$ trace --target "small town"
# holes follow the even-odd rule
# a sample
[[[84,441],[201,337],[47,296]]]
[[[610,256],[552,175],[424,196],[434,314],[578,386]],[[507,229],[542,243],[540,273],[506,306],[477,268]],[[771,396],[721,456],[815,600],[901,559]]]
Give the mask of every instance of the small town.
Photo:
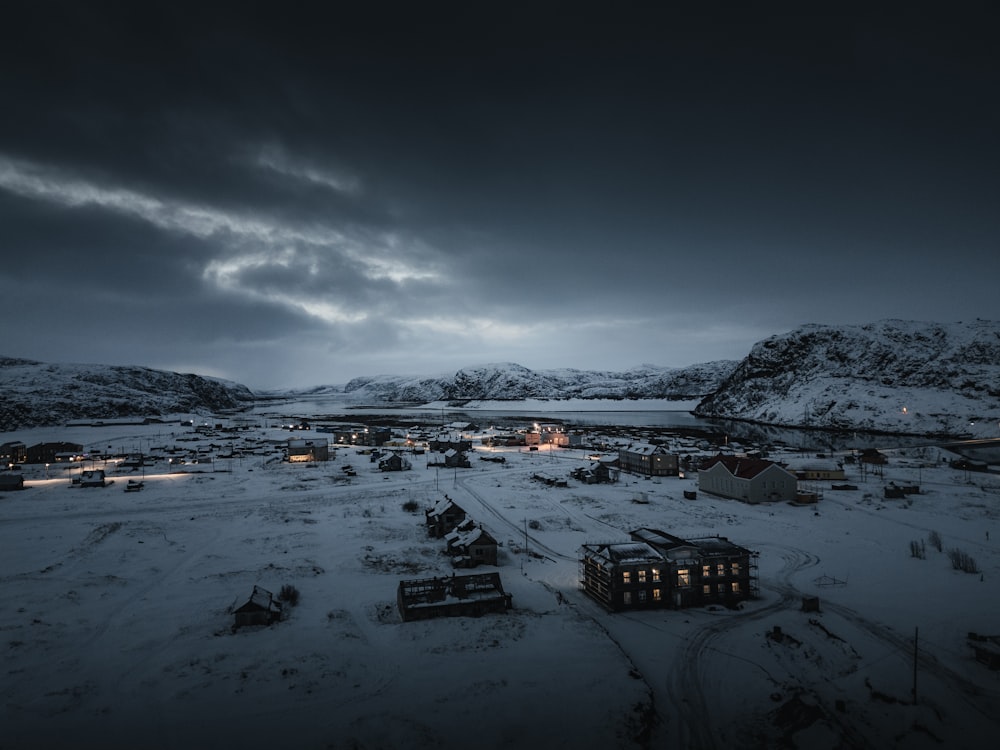
[[[114,710],[105,679],[151,681],[172,692],[223,705],[244,693],[261,702],[273,696],[275,675],[308,704],[340,695],[345,683],[330,676],[346,668],[369,711],[382,705],[386,668],[350,667],[349,644],[410,662],[384,640],[417,638],[486,657],[525,643],[516,663],[488,658],[483,667],[531,689],[495,688],[497,733],[537,688],[545,696],[559,670],[552,666],[540,683],[523,672],[540,658],[563,666],[600,643],[601,660],[632,665],[605,685],[579,688],[583,675],[572,677],[582,706],[627,700],[606,730],[629,738],[616,746],[645,746],[656,736],[703,748],[843,735],[850,714],[852,736],[873,743],[887,730],[911,732],[914,704],[910,672],[927,673],[920,695],[961,690],[974,716],[991,704],[1000,656],[1000,628],[990,618],[961,617],[961,601],[977,602],[1000,578],[989,532],[996,522],[997,465],[960,454],[961,445],[815,451],[783,444],[745,445],[727,436],[645,428],[589,427],[510,420],[502,427],[455,420],[429,424],[232,416],[70,424],[36,430],[0,446],[4,547],[18,550],[23,605],[1,623],[10,637],[10,675],[33,673],[40,659],[58,658],[67,637],[96,644],[140,620],[192,657],[183,667],[167,652],[154,657],[158,678],[123,653],[94,682],[82,656],[64,672],[68,694],[37,676],[5,699],[12,714]],[[731,671],[733,647],[770,675],[727,727],[706,728],[696,708],[668,720],[675,700],[706,706],[723,686],[697,677],[706,659]],[[910,646],[897,602],[952,596],[956,616],[925,628],[924,646]],[[416,663],[390,682],[395,700],[432,700],[418,682],[425,668]],[[866,660],[887,660],[892,649],[895,677],[864,670]],[[884,612],[874,592],[888,584],[894,591]],[[951,719],[940,718],[930,733],[950,737]],[[571,621],[585,630],[549,643]],[[329,720],[341,732],[351,712],[346,709]],[[663,628],[663,643],[635,630]],[[828,668],[840,676],[834,686],[824,682]],[[41,690],[25,704],[24,687]]]

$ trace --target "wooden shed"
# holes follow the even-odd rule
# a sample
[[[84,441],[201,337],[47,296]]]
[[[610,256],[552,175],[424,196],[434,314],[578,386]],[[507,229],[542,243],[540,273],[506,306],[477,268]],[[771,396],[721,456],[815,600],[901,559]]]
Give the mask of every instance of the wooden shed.
[[[281,603],[276,600],[271,592],[259,586],[255,585],[251,596],[248,601],[234,611],[234,629],[246,625],[268,625],[280,620],[282,612]]]
[[[0,475],[0,491],[24,490],[24,479],[20,472],[2,472]]]

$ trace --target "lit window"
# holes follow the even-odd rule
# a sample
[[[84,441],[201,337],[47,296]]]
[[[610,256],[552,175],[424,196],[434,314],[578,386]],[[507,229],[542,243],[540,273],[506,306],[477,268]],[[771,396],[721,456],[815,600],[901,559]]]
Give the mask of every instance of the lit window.
[[[725,564],[721,563],[717,565],[717,575],[720,576],[724,576],[725,574]]]
[[[651,569],[652,579],[653,582],[660,582],[660,572],[658,568]]]
[[[704,565],[702,569],[702,576],[707,578],[711,576],[711,566],[708,565]]]
[[[733,593],[735,594],[739,594],[740,592],[740,583],[735,581],[731,583],[731,588]]]
[[[706,584],[704,585],[703,586],[703,595],[709,595],[711,591],[711,589],[710,585]]]
[[[623,571],[622,576],[622,582],[627,585],[631,583],[631,571]]]
[[[677,578],[679,586],[686,586],[690,585],[690,571],[687,569],[681,569],[677,571]]]
[[[652,590],[653,600],[656,601],[660,601],[661,599],[661,590],[658,588],[656,588]]]
[[[740,572],[740,565],[737,561],[731,564],[732,575],[738,576]]]
[[[647,572],[644,570],[639,570],[637,573],[638,583],[646,583]]]

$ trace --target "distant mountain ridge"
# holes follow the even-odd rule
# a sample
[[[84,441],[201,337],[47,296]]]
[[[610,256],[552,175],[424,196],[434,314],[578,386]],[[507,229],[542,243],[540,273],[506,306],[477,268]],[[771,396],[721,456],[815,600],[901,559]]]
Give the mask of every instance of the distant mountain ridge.
[[[452,375],[436,377],[416,377],[386,375],[354,378],[341,388],[333,386],[309,390],[309,394],[337,394],[352,402],[371,404],[403,403],[458,402],[479,400],[568,399],[636,399],[699,400],[716,389],[722,381],[737,365],[738,361],[720,361],[681,368],[673,368],[645,365],[622,372],[590,371],[571,369],[533,370],[514,363],[498,363],[464,368]]]
[[[842,430],[951,435],[990,433],[973,427],[992,422],[992,437],[996,437],[1000,418],[1000,323],[983,320],[946,324],[885,320],[865,325],[809,325],[759,341],[717,389],[693,410],[698,416],[731,418],[766,424]]]
[[[153,417],[171,414],[209,413],[250,407],[254,401],[254,394],[243,385],[193,374],[182,374],[142,367],[80,364],[51,364],[16,358],[0,357],[0,432],[35,426],[54,425],[81,419],[107,419],[127,417]]]
[[[184,413],[208,413],[246,408],[260,398],[335,397],[348,405],[367,406],[488,401],[622,399],[698,402],[695,415],[779,426],[924,435],[972,435],[996,437],[1000,434],[1000,323],[982,320],[946,324],[886,320],[864,325],[807,325],[757,342],[744,360],[713,362],[678,368],[644,365],[621,372],[568,369],[534,370],[508,362],[469,367],[439,377],[387,375],[354,378],[346,384],[255,394],[244,385],[212,378],[136,367],[49,364],[0,356],[0,432],[85,418],[99,419]]]

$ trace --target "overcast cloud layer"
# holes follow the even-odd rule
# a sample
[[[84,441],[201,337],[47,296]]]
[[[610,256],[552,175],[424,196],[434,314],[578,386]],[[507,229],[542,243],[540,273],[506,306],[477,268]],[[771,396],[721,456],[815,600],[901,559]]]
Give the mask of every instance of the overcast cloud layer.
[[[772,16],[758,10],[694,17],[620,2],[591,15],[572,4],[557,5],[372,3],[367,14],[328,3],[321,11],[281,5],[14,3],[0,33],[3,112],[0,122],[0,286],[8,322],[0,354],[51,361],[134,364],[227,377],[258,389],[338,383],[360,374],[443,374],[468,365],[511,360],[532,368],[624,369],[644,363],[678,366],[745,355],[755,340],[808,323],[860,323],[890,317],[944,322],[1000,316],[1000,187],[1000,67],[987,14],[929,18],[870,14]]]

